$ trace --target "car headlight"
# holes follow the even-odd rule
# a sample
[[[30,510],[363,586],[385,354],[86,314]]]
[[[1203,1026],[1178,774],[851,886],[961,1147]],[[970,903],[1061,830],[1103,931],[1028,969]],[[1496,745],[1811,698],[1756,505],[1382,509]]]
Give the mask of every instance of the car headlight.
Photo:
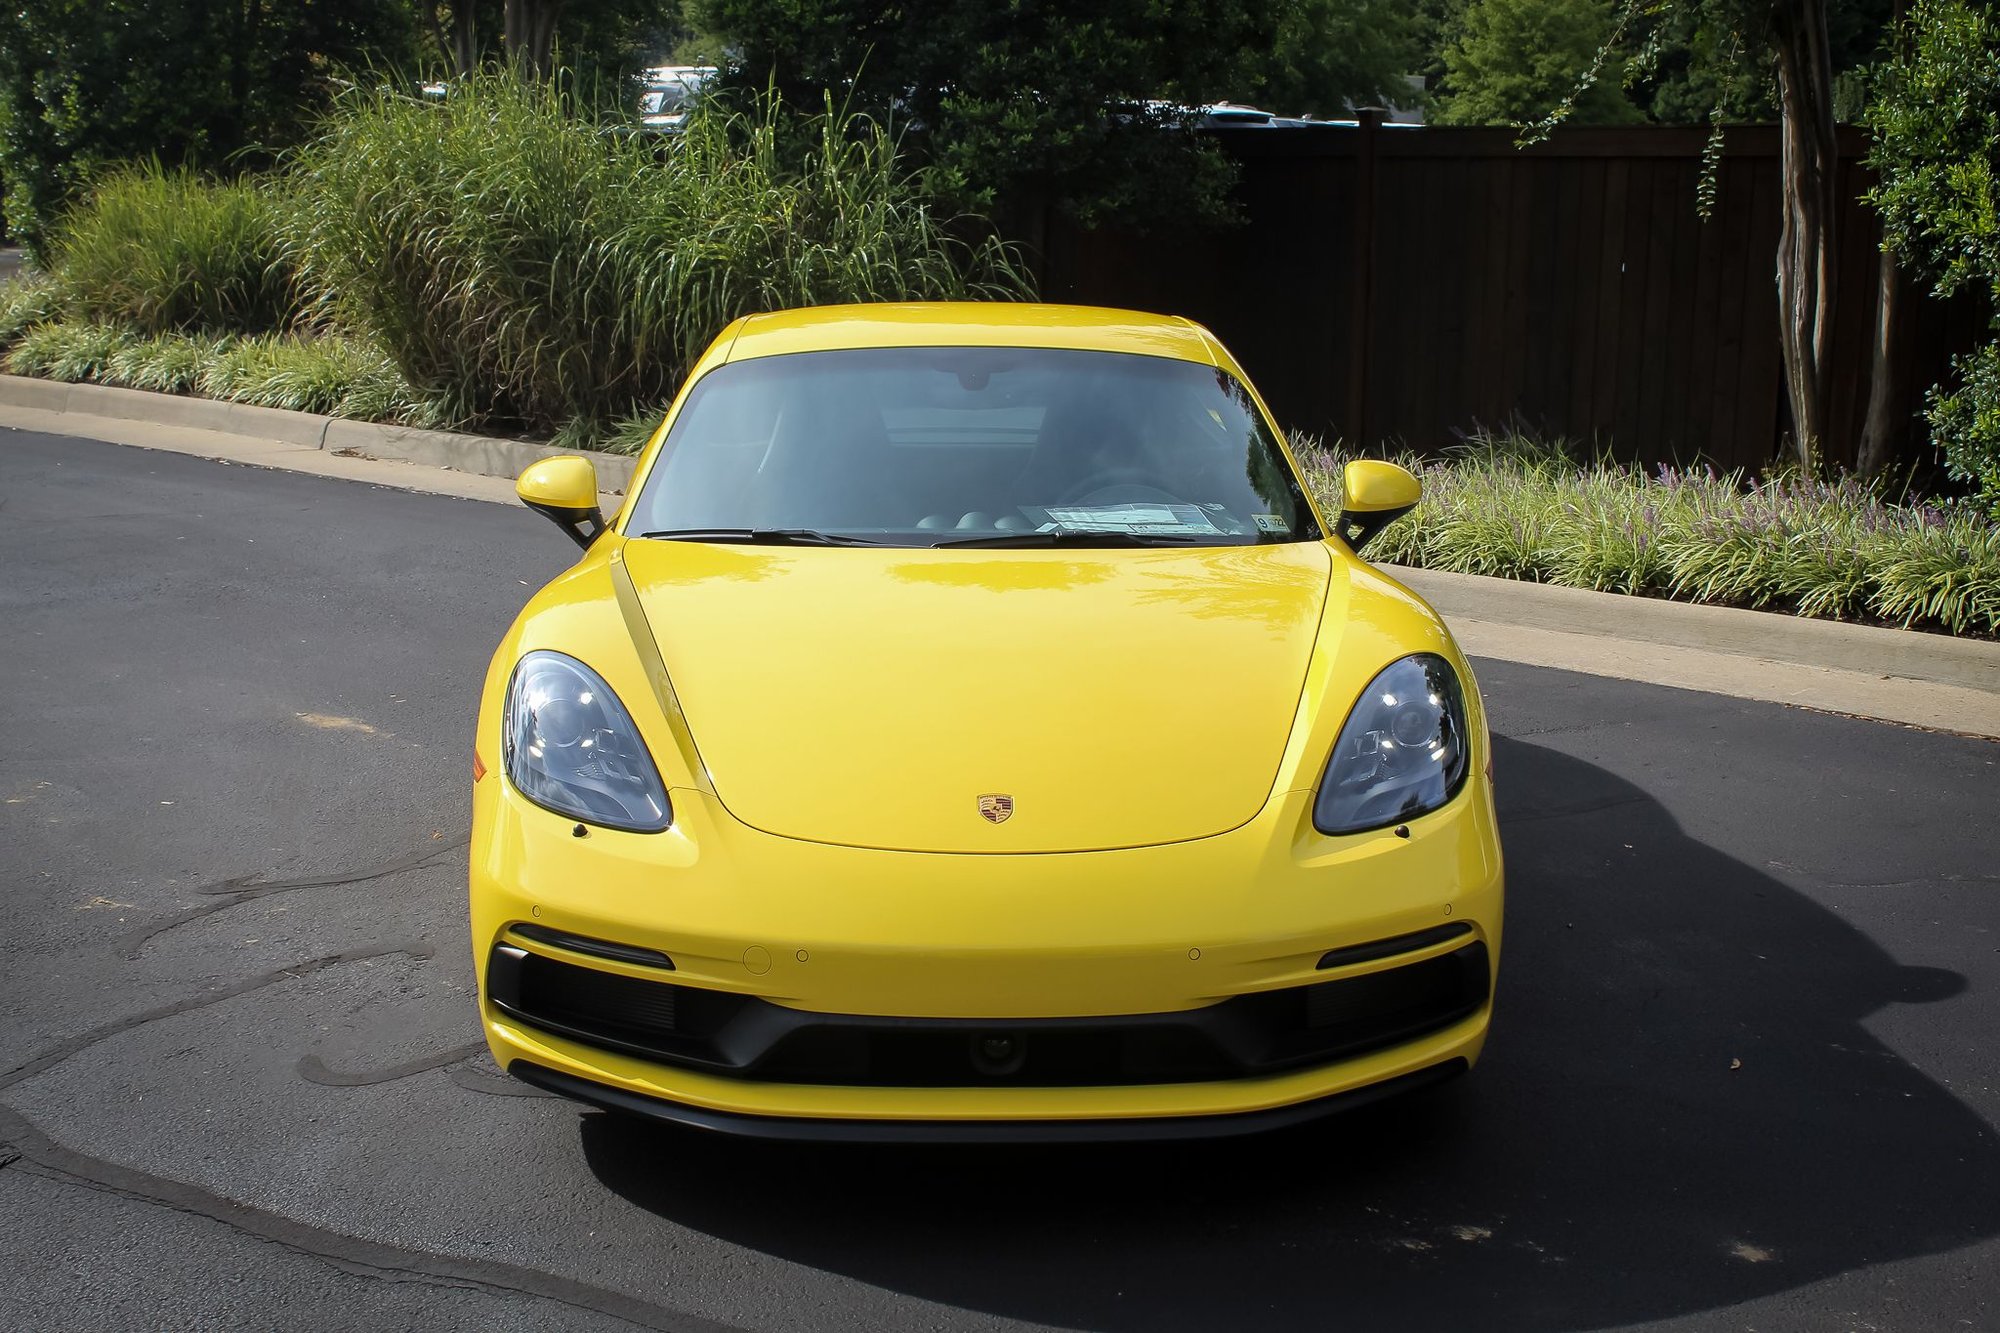
[[[1394,825],[1442,806],[1457,793],[1470,766],[1464,700],[1457,674],[1446,660],[1434,654],[1416,654],[1396,661],[1380,672],[1361,694],[1342,729],[1321,782],[1314,809],[1314,825],[1325,834],[1353,833]]]
[[[576,659],[547,650],[526,653],[516,666],[508,692],[503,721],[503,758],[508,779],[527,798],[556,813],[610,827],[643,832],[663,831],[671,822],[671,809],[664,785],[631,717],[601,677]]]

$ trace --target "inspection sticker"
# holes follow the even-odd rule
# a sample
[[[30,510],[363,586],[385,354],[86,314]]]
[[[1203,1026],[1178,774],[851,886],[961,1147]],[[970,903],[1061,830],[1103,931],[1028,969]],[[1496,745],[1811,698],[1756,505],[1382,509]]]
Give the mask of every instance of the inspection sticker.
[[[1257,514],[1252,516],[1255,525],[1259,531],[1269,534],[1283,535],[1289,532],[1290,528],[1288,523],[1280,516],[1271,514]]]

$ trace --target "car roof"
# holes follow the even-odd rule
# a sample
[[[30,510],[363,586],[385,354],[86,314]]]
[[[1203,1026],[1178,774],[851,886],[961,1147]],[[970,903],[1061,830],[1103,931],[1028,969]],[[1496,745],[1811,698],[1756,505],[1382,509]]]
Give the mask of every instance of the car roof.
[[[1139,353],[1216,365],[1218,347],[1204,329],[1185,318],[1095,307],[1011,302],[936,302],[822,306],[747,316],[721,360],[731,361],[812,351],[864,348],[980,346],[1063,348]]]

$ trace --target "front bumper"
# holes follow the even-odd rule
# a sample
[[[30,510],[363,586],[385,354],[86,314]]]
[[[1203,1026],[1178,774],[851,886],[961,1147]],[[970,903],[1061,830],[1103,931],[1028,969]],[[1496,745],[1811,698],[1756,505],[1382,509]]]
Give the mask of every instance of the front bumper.
[[[662,1098],[646,1096],[523,1061],[514,1062],[509,1072],[532,1086],[600,1108],[735,1137],[781,1141],[944,1144],[1132,1142],[1236,1137],[1287,1128],[1446,1082],[1468,1070],[1467,1060],[1456,1059],[1352,1090],[1286,1106],[1230,1114],[1093,1119],[935,1120],[872,1120],[753,1115],[716,1111]]]
[[[497,1062],[531,1082],[581,1099],[732,1132],[865,1139],[902,1129],[910,1138],[1189,1136],[1200,1117],[1222,1117],[1205,1132],[1241,1132],[1332,1110],[1365,1088],[1394,1089],[1471,1066],[1484,1042],[1500,941],[1502,870],[1487,779],[1476,774],[1451,806],[1392,831],[1326,839],[1310,827],[1310,792],[1280,793],[1250,825],[1199,841],[1107,852],[991,856],[905,853],[794,842],[742,826],[711,795],[675,789],[675,828],[652,836],[577,827],[526,802],[495,774],[477,784],[471,873],[473,936],[486,1036]],[[521,1000],[519,962],[604,980],[613,997],[663,986],[714,1011],[752,1012],[718,1048],[677,1045],[671,1016],[648,1036],[575,1021]],[[1297,1029],[1309,994],[1398,994],[1399,978],[1452,969],[1465,1004],[1438,1002],[1401,1029],[1389,1021],[1337,1042],[1318,1026],[1301,1041],[1257,1026],[1276,1013]],[[1024,1037],[1037,1060],[979,1059],[982,1035]],[[801,1060],[796,1029],[845,1057]],[[563,934],[623,947],[590,953],[563,946]],[[1090,1073],[1090,1051],[1108,1051],[1100,1078]]]

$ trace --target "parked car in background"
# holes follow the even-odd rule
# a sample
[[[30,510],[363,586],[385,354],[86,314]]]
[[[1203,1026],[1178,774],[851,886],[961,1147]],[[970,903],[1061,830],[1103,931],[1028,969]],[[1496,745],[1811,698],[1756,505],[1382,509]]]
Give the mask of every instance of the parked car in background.
[[[713,66],[660,66],[643,71],[639,106],[642,128],[650,133],[677,134],[684,128],[688,112],[707,84],[718,72]]]

